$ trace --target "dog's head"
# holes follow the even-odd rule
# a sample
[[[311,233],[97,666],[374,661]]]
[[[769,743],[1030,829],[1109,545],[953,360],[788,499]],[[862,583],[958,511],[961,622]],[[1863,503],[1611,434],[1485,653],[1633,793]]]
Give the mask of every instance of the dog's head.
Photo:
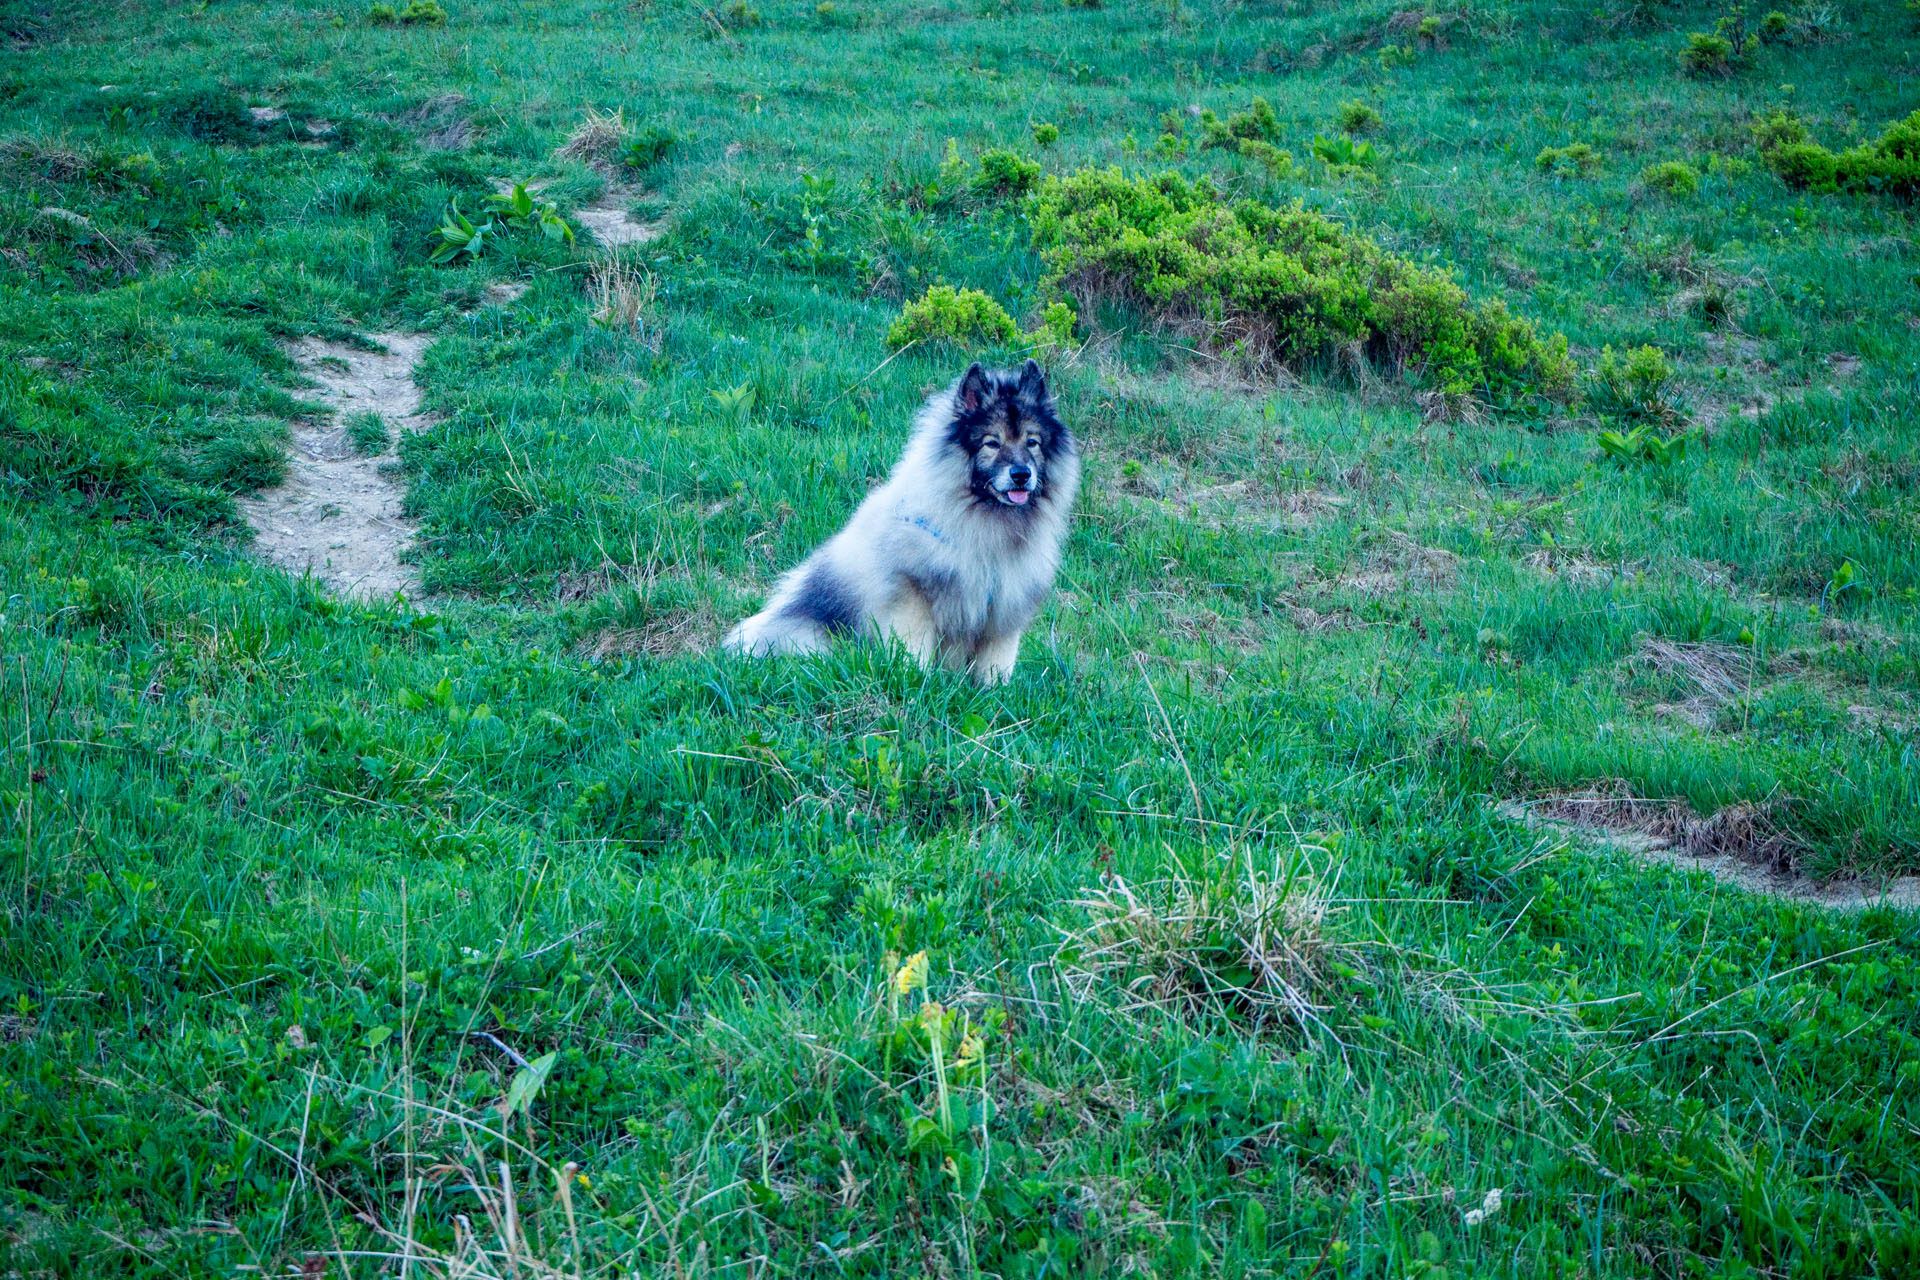
[[[1049,497],[1050,468],[1057,471],[1071,456],[1075,443],[1059,420],[1040,365],[1030,358],[1019,371],[988,371],[976,362],[964,374],[955,388],[949,437],[952,446],[969,460],[969,485],[975,501],[1010,513],[1033,510]]]

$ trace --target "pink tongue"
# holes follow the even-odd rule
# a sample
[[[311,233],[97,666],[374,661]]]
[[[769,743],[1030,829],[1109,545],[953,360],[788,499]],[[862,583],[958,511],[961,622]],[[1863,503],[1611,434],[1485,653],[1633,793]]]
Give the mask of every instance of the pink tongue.
[[[1027,502],[1031,492],[1023,489],[1013,489],[1006,492],[1007,497],[1014,505],[1023,505]]]

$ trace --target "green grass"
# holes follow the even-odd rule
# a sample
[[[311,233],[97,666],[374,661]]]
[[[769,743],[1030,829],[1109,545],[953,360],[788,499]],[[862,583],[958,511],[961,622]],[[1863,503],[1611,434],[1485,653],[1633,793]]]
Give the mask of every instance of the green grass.
[[[1500,801],[1621,781],[1638,795],[1764,808],[1810,876],[1920,872],[1920,343],[1912,301],[1913,206],[1890,195],[1792,190],[1767,169],[1748,122],[1789,100],[1826,144],[1855,146],[1907,114],[1917,37],[1887,13],[1846,9],[1833,39],[1767,43],[1727,78],[1686,76],[1678,51],[1721,15],[1709,4],[1459,6],[1435,37],[1388,31],[1395,4],[766,4],[746,9],[461,0],[442,24],[373,25],[364,8],[46,4],[0,30],[0,733],[0,1273],[30,1275],[278,1274],[322,1254],[339,1274],[506,1274],[501,1163],[513,1178],[519,1274],[662,1275],[1908,1276],[1920,1265],[1920,924],[1889,908],[1849,916],[1756,897],[1500,816]],[[1417,390],[1335,358],[1277,376],[1131,306],[1095,299],[1053,381],[1089,466],[1062,577],[1007,688],[986,692],[875,647],[777,665],[721,661],[711,644],[885,472],[925,391],[1000,349],[885,342],[904,305],[939,284],[982,290],[1030,332],[1053,301],[1021,199],[974,183],[981,152],[1031,159],[1045,121],[1044,171],[1174,169],[1239,198],[1308,207],[1568,340],[1580,368],[1651,343],[1671,358],[1658,435],[1693,434],[1672,466],[1603,455],[1598,433],[1633,425],[1604,398],[1427,420]],[[415,605],[343,603],[252,558],[235,499],[278,481],[287,424],[311,413],[285,342],[393,330],[436,335],[417,377],[437,426],[398,440],[428,597]],[[675,140],[619,198],[671,230],[636,253],[659,286],[645,327],[596,324],[587,245],[519,233],[454,266],[428,263],[445,209],[528,179],[570,219],[609,179],[553,152],[592,108]],[[1243,995],[1250,919],[1303,949],[1308,1018]],[[1291,174],[1201,139],[1190,105],[1228,116],[1267,100]],[[1376,168],[1338,174],[1311,147],[1355,101],[1379,112]],[[1650,653],[1700,644],[1726,677],[1716,693]],[[1145,904],[1132,926],[1097,931],[1117,875]],[[1676,161],[1700,175],[1697,193],[1646,191],[1641,172]],[[1179,925],[1177,877],[1204,884],[1204,919]],[[1542,171],[1535,158],[1579,143],[1592,158]],[[925,988],[895,978],[923,950]]]

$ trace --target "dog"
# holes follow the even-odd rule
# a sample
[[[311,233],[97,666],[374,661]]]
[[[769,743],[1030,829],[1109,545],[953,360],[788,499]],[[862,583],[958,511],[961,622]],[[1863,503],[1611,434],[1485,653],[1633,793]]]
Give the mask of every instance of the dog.
[[[733,627],[722,643],[728,652],[751,656],[817,653],[843,637],[895,638],[921,663],[968,671],[980,684],[1003,684],[1014,670],[1021,638],[1053,584],[1081,472],[1077,442],[1058,416],[1043,371],[1031,358],[1019,371],[987,370],[977,363],[920,409],[902,457],[886,481],[862,502],[844,528],[779,580],[762,610]]]

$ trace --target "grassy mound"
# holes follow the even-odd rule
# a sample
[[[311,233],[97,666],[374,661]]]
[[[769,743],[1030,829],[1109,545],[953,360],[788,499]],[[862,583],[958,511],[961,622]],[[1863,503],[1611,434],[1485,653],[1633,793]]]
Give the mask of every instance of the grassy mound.
[[[1106,295],[1139,303],[1176,324],[1211,324],[1216,345],[1239,345],[1250,354],[1288,366],[1328,359],[1344,348],[1361,350],[1373,364],[1454,399],[1476,396],[1497,402],[1528,394],[1564,396],[1574,375],[1563,336],[1543,337],[1531,322],[1514,316],[1497,300],[1475,303],[1445,270],[1421,266],[1301,205],[1278,209],[1249,200],[1227,202],[1206,179],[1191,183],[1173,172],[1135,178],[1109,167],[1045,180],[1031,207],[1035,243],[1053,272],[1049,283],[1087,302]]]

